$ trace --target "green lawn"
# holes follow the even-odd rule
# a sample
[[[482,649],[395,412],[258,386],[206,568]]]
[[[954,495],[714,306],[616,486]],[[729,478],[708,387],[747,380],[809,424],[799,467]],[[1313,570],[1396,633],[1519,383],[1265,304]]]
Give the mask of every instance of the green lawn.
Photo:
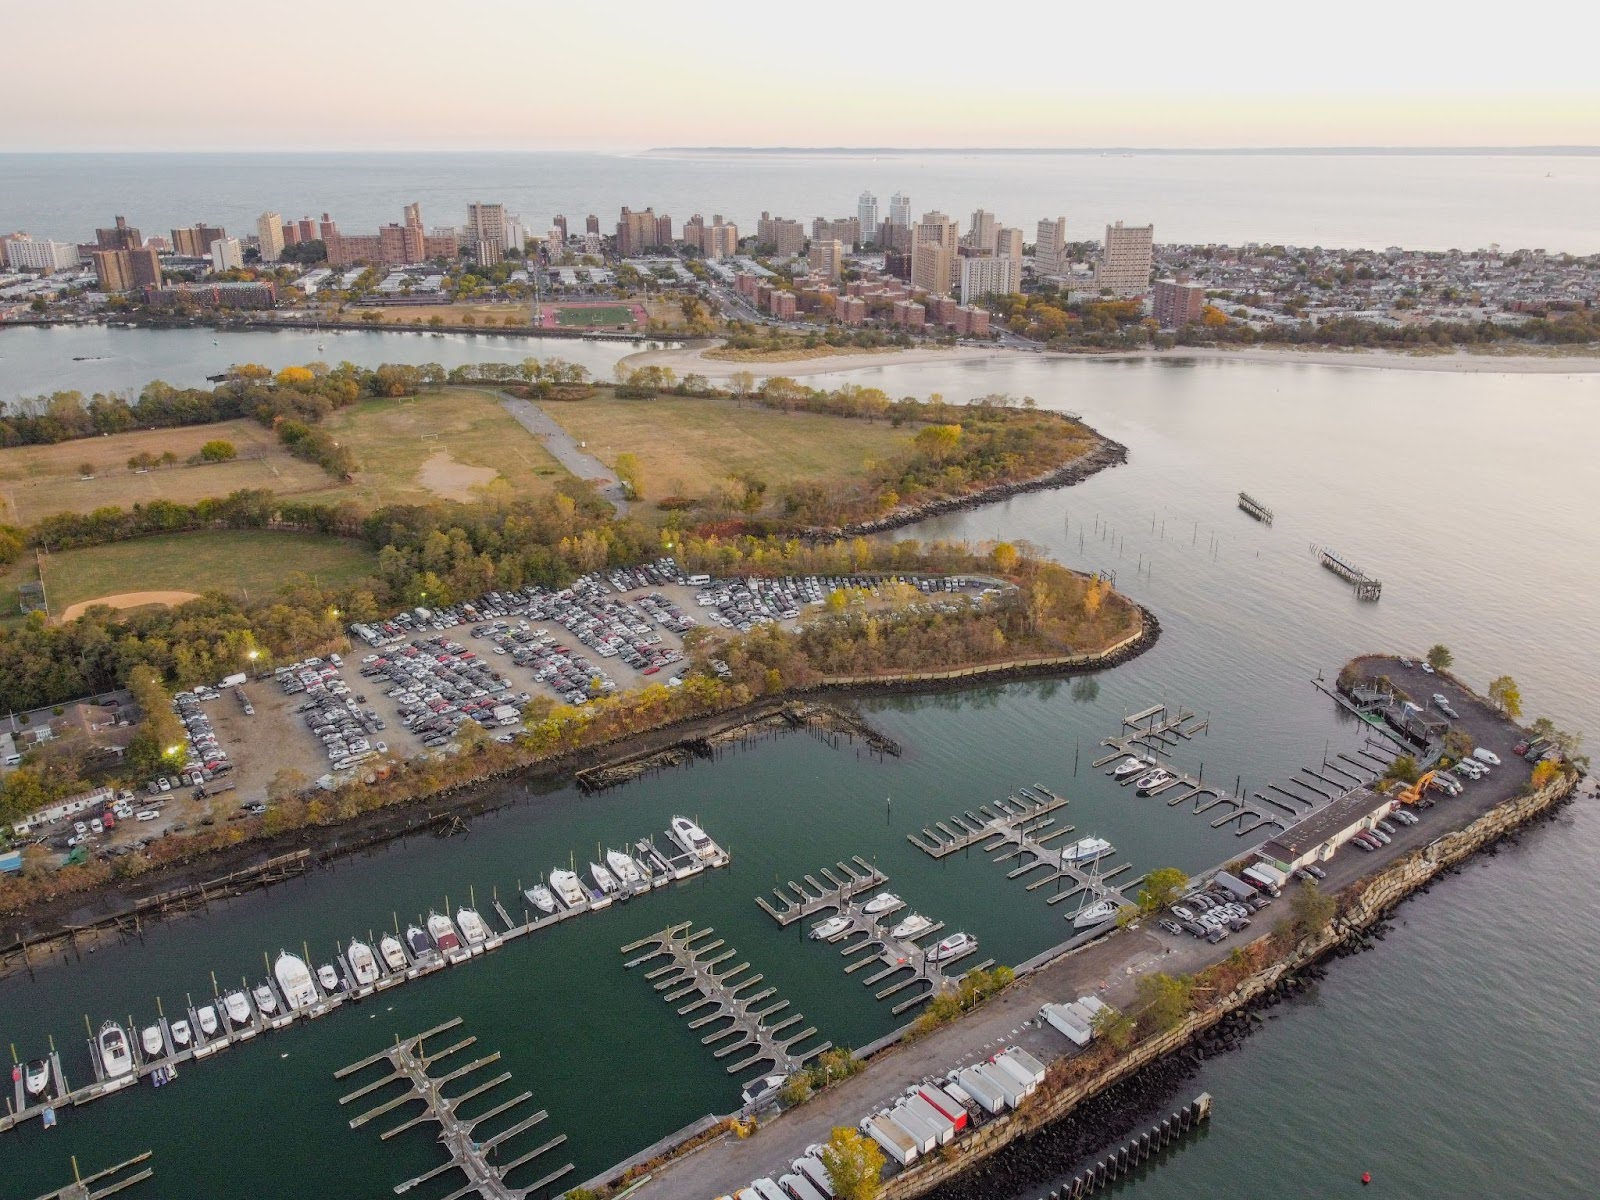
[[[582,327],[630,325],[634,323],[635,318],[632,308],[625,306],[598,306],[594,307],[557,307],[554,318],[559,326]]]

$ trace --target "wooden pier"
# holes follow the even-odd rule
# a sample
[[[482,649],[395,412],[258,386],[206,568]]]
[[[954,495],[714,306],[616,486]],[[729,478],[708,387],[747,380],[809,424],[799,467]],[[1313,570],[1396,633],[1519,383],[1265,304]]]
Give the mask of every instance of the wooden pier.
[[[764,897],[757,897],[756,902],[766,913],[784,927],[820,912],[841,909],[855,896],[874,889],[887,882],[888,876],[858,856],[854,856],[851,862],[840,861],[835,864],[836,869],[824,867],[817,872],[826,883],[808,874],[800,882],[790,881],[785,885],[788,895],[782,888],[774,889],[775,902],[770,902]]]
[[[1241,491],[1238,495],[1238,507],[1248,515],[1265,524],[1271,525],[1274,519],[1274,515],[1271,509],[1262,504],[1248,494]]]
[[[503,1164],[495,1162],[500,1146],[548,1118],[542,1109],[518,1120],[483,1140],[474,1131],[532,1099],[526,1090],[471,1117],[461,1114],[462,1106],[513,1078],[505,1071],[449,1097],[444,1094],[445,1085],[465,1080],[474,1072],[499,1061],[498,1051],[435,1076],[428,1068],[475,1043],[476,1037],[467,1037],[436,1051],[426,1051],[423,1042],[461,1026],[459,1016],[417,1035],[397,1041],[395,1045],[334,1072],[336,1080],[350,1077],[380,1063],[387,1063],[390,1071],[340,1098],[342,1106],[399,1082],[406,1089],[350,1120],[350,1128],[358,1128],[387,1113],[419,1100],[423,1108],[379,1135],[384,1141],[427,1122],[439,1125],[438,1139],[449,1156],[449,1161],[393,1187],[398,1195],[452,1170],[460,1170],[466,1181],[444,1199],[457,1200],[475,1193],[487,1200],[519,1200],[540,1191],[575,1169],[570,1161],[523,1187],[513,1186],[506,1181],[511,1173],[566,1142],[566,1134],[558,1135]]]
[[[797,1045],[818,1033],[814,1026],[794,1031],[805,1019],[797,1013],[771,1020],[789,1007],[789,1000],[774,1000],[775,987],[759,988],[765,976],[747,973],[750,963],[725,964],[738,953],[716,938],[711,927],[692,932],[691,922],[682,922],[620,948],[623,954],[646,951],[624,964],[631,969],[664,957],[668,960],[644,975],[669,1004],[687,1000],[676,1008],[678,1015],[689,1019],[689,1029],[697,1030],[713,1025],[721,1026],[701,1038],[718,1060],[749,1051],[726,1068],[728,1074],[741,1074],[764,1062],[771,1066],[761,1074],[789,1075],[801,1069],[807,1061],[832,1047],[830,1041],[802,1050]]]
[[[1009,831],[1065,806],[1067,802],[1038,783],[1029,788],[1023,788],[1006,799],[979,806],[975,812],[970,809],[907,836],[911,843],[935,859],[940,859]]]
[[[134,1157],[85,1177],[80,1175],[76,1157],[72,1159],[74,1181],[59,1189],[41,1196],[37,1200],[99,1200],[134,1186],[154,1176],[153,1168],[145,1165],[153,1155],[147,1151]],[[133,1168],[139,1168],[130,1174],[122,1174]]]
[[[1375,601],[1381,597],[1382,583],[1368,575],[1363,571],[1327,547],[1314,547],[1321,565],[1351,584],[1358,600]]]

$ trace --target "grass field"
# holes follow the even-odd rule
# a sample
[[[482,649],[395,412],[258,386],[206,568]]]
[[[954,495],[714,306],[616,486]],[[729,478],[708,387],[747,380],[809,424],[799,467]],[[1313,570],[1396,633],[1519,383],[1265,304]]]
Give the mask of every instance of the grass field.
[[[557,306],[554,311],[557,325],[564,327],[614,327],[620,325],[633,325],[635,321],[634,311],[626,305],[609,306],[587,306],[579,307]]]
[[[360,465],[354,484],[329,492],[329,499],[353,499],[369,509],[396,502],[425,502],[441,498],[468,501],[479,495],[482,487],[500,478],[517,494],[544,492],[567,473],[538,442],[487,393],[465,389],[447,389],[417,398],[367,400],[333,415],[325,424],[331,435],[354,450]]]
[[[440,305],[381,307],[346,307],[342,313],[328,315],[335,320],[359,322],[366,320],[369,314],[376,314],[378,324],[428,327],[430,318],[437,316],[444,325],[470,325],[487,328],[501,327],[528,328],[531,320],[531,303],[526,301],[485,303],[455,303]]]
[[[739,406],[730,401],[662,396],[652,400],[617,400],[606,394],[589,401],[546,406],[546,411],[575,437],[586,442],[588,450],[613,467],[618,453],[633,452],[640,460],[646,499],[669,495],[702,496],[735,471],[752,472],[775,488],[785,483],[806,480],[847,482],[862,477],[866,463],[904,451],[911,445],[912,431],[894,429],[887,423]]]
[[[56,512],[87,511],[104,506],[124,506],[159,498],[185,503],[226,494],[242,488],[265,488],[284,495],[328,489],[332,482],[319,467],[292,457],[278,445],[272,431],[249,419],[200,426],[147,431],[74,441],[48,446],[0,449],[0,520],[25,526]],[[202,444],[215,438],[233,442],[240,456],[234,462],[165,468],[137,474],[128,469],[127,460],[142,451],[158,456],[170,450],[181,462],[196,454]],[[80,478],[80,465],[93,466],[95,478]]]

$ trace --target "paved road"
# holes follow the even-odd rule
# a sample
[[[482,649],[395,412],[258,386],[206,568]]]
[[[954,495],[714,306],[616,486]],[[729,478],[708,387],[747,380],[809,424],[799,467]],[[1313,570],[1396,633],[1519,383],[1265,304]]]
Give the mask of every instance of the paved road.
[[[615,472],[596,457],[580,447],[576,440],[543,411],[539,406],[531,401],[500,392],[498,396],[506,410],[544,445],[554,458],[578,478],[599,482],[599,494],[613,505],[619,517],[626,517],[630,508],[620,481]]]

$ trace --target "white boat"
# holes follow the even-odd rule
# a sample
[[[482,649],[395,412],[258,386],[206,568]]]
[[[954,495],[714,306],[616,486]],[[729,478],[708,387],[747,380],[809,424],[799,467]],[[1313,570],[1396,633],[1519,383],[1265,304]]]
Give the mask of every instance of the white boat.
[[[809,936],[814,940],[826,940],[844,931],[851,924],[846,917],[837,915],[819,922],[812,927]]]
[[[251,1020],[251,1011],[244,991],[235,991],[228,994],[223,1001],[225,1012],[228,1018],[233,1024],[241,1026],[248,1025]]]
[[[219,1028],[219,1023],[217,1011],[212,1005],[203,1005],[196,1012],[200,1032],[208,1038],[215,1036]]]
[[[404,972],[408,966],[404,947],[398,936],[386,933],[379,941],[379,950],[385,966],[392,972]],[[357,970],[359,979],[360,968],[353,959],[351,966]],[[351,951],[355,950],[354,943]]]
[[[585,902],[588,898],[576,874],[568,870],[556,870],[549,875],[549,883],[555,894],[569,908]]]
[[[758,1079],[745,1086],[741,1091],[742,1105],[751,1106],[774,1096],[787,1080],[788,1076],[775,1074]]]
[[[674,840],[687,851],[699,858],[708,859],[714,855],[716,849],[707,834],[694,822],[682,816],[674,816],[670,821],[669,831]]]
[[[902,940],[917,937],[933,927],[934,922],[919,914],[913,913],[890,930],[891,938]]]
[[[1063,848],[1061,853],[1063,861],[1067,863],[1079,863],[1092,861],[1112,852],[1114,848],[1108,841],[1097,837],[1087,837]]]
[[[610,895],[619,890],[619,883],[605,867],[597,863],[590,863],[590,873],[595,883],[603,894]]]
[[[165,1044],[161,1029],[157,1024],[144,1027],[141,1031],[141,1044],[145,1057],[153,1059],[165,1057]]]
[[[1137,757],[1128,757],[1116,766],[1112,773],[1115,778],[1124,779],[1146,769],[1149,764]]]
[[[192,1041],[192,1031],[187,1019],[180,1019],[170,1024],[170,1031],[173,1043],[179,1049],[186,1049]]]
[[[257,1009],[263,1016],[269,1017],[276,1013],[278,1009],[277,999],[269,986],[264,983],[253,988],[251,995]]]
[[[976,937],[964,932],[959,932],[943,939],[927,952],[927,960],[931,962],[940,962],[958,957],[976,949],[978,943]]]
[[[412,956],[420,960],[425,956],[434,954],[434,946],[427,933],[415,925],[408,925],[405,934],[405,940]]]
[[[366,943],[357,940],[351,942],[347,948],[345,956],[358,986],[364,987],[375,983],[379,976],[379,968],[372,950]],[[394,944],[395,951],[402,950],[397,940]]]
[[[274,973],[289,1009],[296,1010],[317,1004],[318,998],[310,969],[304,960],[281,949],[274,965]]]
[[[456,918],[457,925],[468,946],[479,946],[487,940],[489,931],[481,917],[474,909],[464,907],[459,909]]]
[[[127,1036],[121,1027],[113,1021],[107,1021],[102,1025],[97,1041],[101,1061],[107,1080],[115,1079],[127,1074],[132,1070],[133,1063]]]
[[[546,915],[553,914],[556,909],[556,900],[553,892],[545,884],[538,884],[528,890],[527,894],[529,899],[538,910]]]
[[[899,897],[891,893],[884,892],[874,897],[863,905],[863,913],[869,916],[877,915],[900,907],[902,903]]]
[[[1095,927],[1115,918],[1119,910],[1119,905],[1114,899],[1103,897],[1088,904],[1073,916],[1074,927],[1081,930]]]
[[[48,1086],[50,1078],[50,1062],[44,1058],[29,1063],[26,1069],[25,1084],[28,1094],[32,1096],[39,1096],[44,1094]]]
[[[337,973],[331,964],[320,964],[315,971],[318,983],[325,994],[334,995],[342,990],[341,982]]]
[[[644,877],[637,863],[628,854],[608,850],[605,856],[607,865],[612,873],[624,888],[635,888],[643,882]]]
[[[1159,768],[1140,777],[1135,783],[1135,791],[1141,795],[1147,795],[1172,781],[1174,777],[1169,772]]]
[[[427,932],[440,952],[447,953],[460,948],[460,938],[448,917],[432,911],[427,919]]]

